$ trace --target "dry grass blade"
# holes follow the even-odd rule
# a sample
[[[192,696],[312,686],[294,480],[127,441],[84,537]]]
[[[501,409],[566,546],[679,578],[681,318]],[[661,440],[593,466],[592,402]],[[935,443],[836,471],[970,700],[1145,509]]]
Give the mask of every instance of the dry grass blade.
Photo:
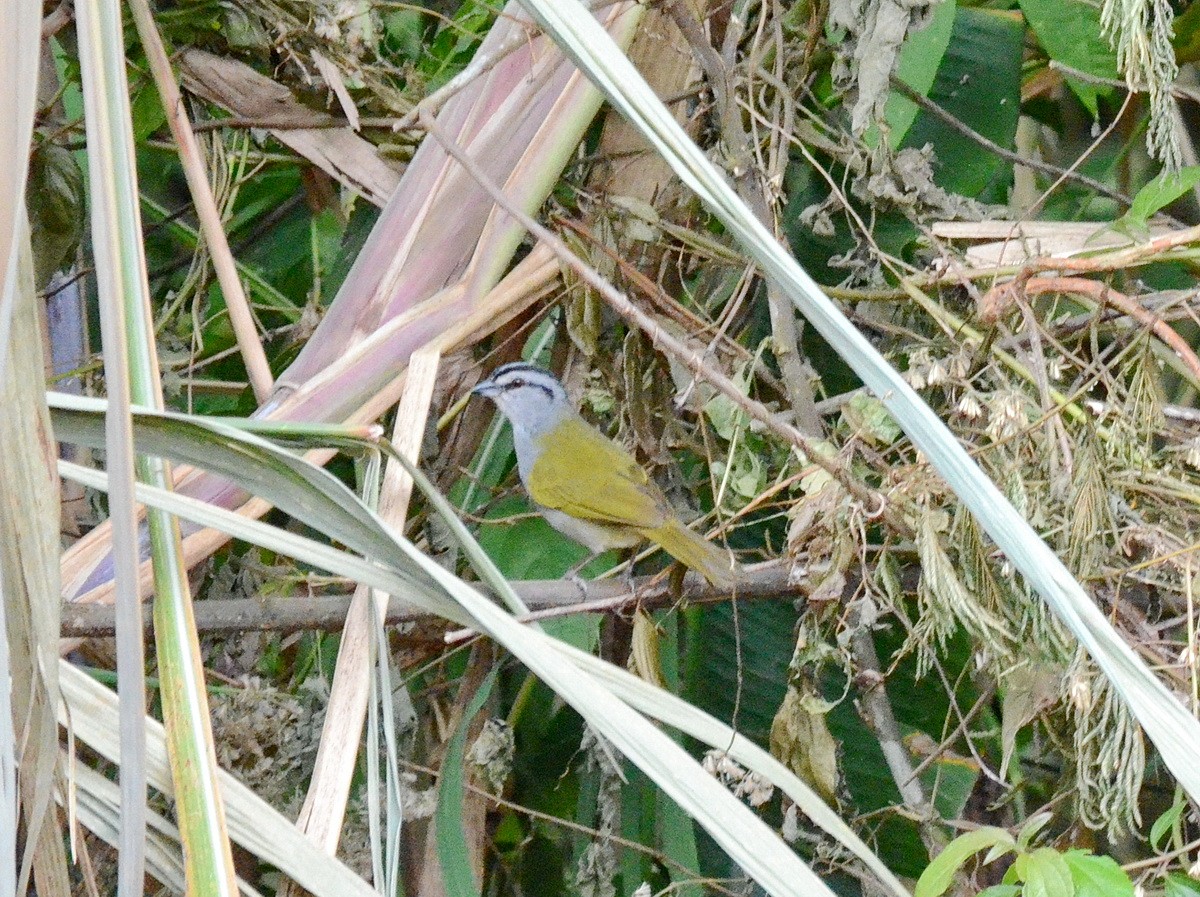
[[[1080,222],[994,221],[978,222],[935,222],[930,229],[933,236],[941,239],[984,241],[970,246],[964,255],[967,265],[974,268],[988,269],[1023,264],[1035,258],[1068,257],[1132,246],[1136,241],[1127,235],[1115,230],[1111,224]],[[1163,236],[1170,232],[1170,227],[1155,224],[1150,226],[1151,235]]]
[[[6,458],[0,484],[0,581],[3,585],[3,608],[0,612],[0,668],[12,679],[0,708],[3,715],[0,731],[5,732],[0,787],[12,820],[21,819],[24,827],[25,855],[17,858],[16,826],[2,826],[0,893],[24,893],[32,869],[38,893],[66,895],[66,859],[53,801],[57,768],[57,725],[53,718],[59,688],[51,660],[57,653],[59,613],[50,603],[57,603],[59,491],[54,468],[54,445],[43,390],[44,367],[29,242],[22,215],[18,220],[16,266],[11,272],[13,314],[8,363],[0,380],[0,407],[4,407],[4,423],[0,430],[0,456]],[[19,756],[20,770],[12,767]]]
[[[239,844],[300,882],[316,897],[377,897],[377,892],[338,861],[313,851],[310,844],[291,823],[229,773],[221,771],[218,775],[228,812],[231,835]],[[117,710],[117,696],[72,665],[60,660],[59,667],[62,681],[63,703],[59,709],[60,723],[71,727],[79,739],[113,762],[120,763],[120,746],[113,734]],[[168,761],[163,726],[152,719],[146,719],[148,779],[152,786],[168,796],[173,794],[172,778]]]
[[[38,566],[36,553],[30,556],[28,567],[21,562],[21,552],[44,552],[45,507],[47,481],[36,479],[38,466],[43,464],[45,428],[34,427],[39,411],[28,399],[41,393],[40,383],[33,391],[16,393],[23,399],[15,408],[7,395],[4,408],[14,408],[17,417],[3,426],[6,456],[14,461],[0,477],[4,508],[0,510],[0,526],[4,544],[0,560],[0,670],[10,671],[11,685],[0,696],[0,812],[9,823],[0,832],[0,893],[17,893],[18,869],[25,881],[35,839],[27,839],[26,857],[18,859],[16,820],[23,811],[27,824],[40,829],[48,809],[38,791],[48,794],[53,765],[46,767],[47,735],[35,705],[53,700],[45,689],[53,686],[53,675],[44,672],[39,657],[46,611],[37,587],[54,584],[55,573]],[[9,24],[11,45],[0,58],[0,76],[10,87],[0,95],[0,380],[6,393],[23,383],[35,361],[27,355],[17,362],[13,350],[37,341],[36,328],[27,330],[34,300],[25,195],[37,92],[38,61],[40,50],[40,5],[14,0],[2,0],[3,20]],[[34,501],[33,526],[12,516],[27,501]],[[26,326],[17,330],[13,322],[19,313]],[[19,695],[28,695],[29,706],[13,700]],[[17,757],[22,755],[24,769],[17,770]],[[18,753],[18,739],[29,747]],[[49,620],[57,626],[57,614]]]
[[[253,391],[260,402],[265,400],[273,385],[269,364],[259,338],[248,300],[241,283],[203,163],[203,154],[186,115],[182,98],[147,0],[131,0],[130,6],[175,142],[204,237],[217,275]]]
[[[74,786],[75,807],[80,823],[99,838],[114,847],[119,847],[119,833],[122,827],[118,788],[106,778],[89,767],[77,763],[74,769]],[[147,873],[174,893],[182,894],[187,891],[179,845],[178,828],[158,813],[150,813],[147,840]],[[259,892],[239,880],[239,890],[246,897],[258,897]]]
[[[132,139],[132,123],[121,17],[115,4],[88,0],[75,4],[90,167],[91,218],[104,341],[107,383],[112,399],[106,445],[117,476],[114,513],[119,517],[121,543],[115,559],[123,566],[124,602],[118,637],[122,652],[117,670],[124,698],[141,697],[125,704],[121,719],[130,780],[122,783],[127,826],[123,834],[119,888],[123,895],[141,892],[145,789],[142,777],[141,738],[145,711],[141,621],[137,585],[138,546],[135,505],[129,485],[133,468],[141,481],[165,487],[172,482],[170,464],[148,455],[133,459],[129,403],[162,408],[162,387],[150,315],[150,301]],[[191,596],[183,561],[178,519],[162,511],[150,509],[147,518],[154,584],[155,649],[164,686],[161,693],[164,718],[172,740],[171,758],[176,779],[177,813],[185,846],[185,866],[188,885],[216,895],[232,895],[236,890],[232,860],[216,779],[216,763],[196,633],[190,622]]]

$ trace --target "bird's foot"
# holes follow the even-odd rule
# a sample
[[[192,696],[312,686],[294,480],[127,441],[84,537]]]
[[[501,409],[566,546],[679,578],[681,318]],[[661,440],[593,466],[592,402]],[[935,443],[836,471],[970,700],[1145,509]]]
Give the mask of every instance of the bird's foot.
[[[581,597],[581,601],[587,601],[589,596],[588,582],[584,578],[580,576],[578,570],[573,569],[567,572],[564,578],[575,585],[579,589]]]
[[[634,565],[631,560],[626,566],[622,576],[632,598],[637,600],[637,583],[634,569]]]

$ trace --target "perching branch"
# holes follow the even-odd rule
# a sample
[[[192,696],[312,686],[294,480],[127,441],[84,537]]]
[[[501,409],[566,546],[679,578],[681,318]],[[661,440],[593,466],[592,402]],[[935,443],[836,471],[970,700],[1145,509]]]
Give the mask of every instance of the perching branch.
[[[700,576],[688,574],[679,595],[673,594],[665,576],[648,576],[635,578],[636,599],[624,578],[593,581],[586,584],[586,597],[579,584],[564,579],[516,582],[514,588],[531,609],[530,620],[586,612],[616,612],[639,602],[643,607],[666,607],[678,601],[692,604],[725,601],[733,597],[730,591],[712,588]],[[194,612],[198,631],[213,634],[254,631],[293,632],[303,630],[340,631],[345,622],[352,592],[322,596],[262,596],[245,599],[195,601]],[[788,564],[772,562],[747,568],[735,591],[738,600],[802,597],[811,585],[808,577],[795,577]],[[105,604],[67,602],[62,611],[62,636],[67,637],[106,637],[114,634],[113,607]],[[394,597],[388,605],[385,621],[388,625],[435,620]],[[144,615],[146,627],[150,627],[150,606],[146,605]]]

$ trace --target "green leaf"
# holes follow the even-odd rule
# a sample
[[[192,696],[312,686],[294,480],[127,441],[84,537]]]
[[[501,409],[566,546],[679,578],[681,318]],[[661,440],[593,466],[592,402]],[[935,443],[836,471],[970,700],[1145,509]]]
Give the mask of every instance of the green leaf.
[[[51,143],[43,142],[31,156],[26,191],[35,267],[35,284],[38,289],[44,288],[53,274],[72,260],[78,246],[86,211],[83,176],[73,153]]]
[[[1101,78],[1112,80],[1119,77],[1116,54],[1101,30],[1099,5],[1078,0],[1019,0],[1022,12],[1042,47],[1050,58],[1082,72]],[[1111,95],[1113,88],[1067,76],[1067,83],[1094,119],[1098,113],[1098,97]]]
[[[930,22],[922,29],[908,35],[899,55],[896,77],[922,95],[928,95],[949,44],[956,11],[956,0],[943,0],[935,5]],[[884,114],[889,145],[894,149],[900,147],[919,111],[919,107],[912,101],[893,91],[888,98]],[[874,130],[868,133],[867,140],[874,144]]]
[[[1192,63],[1200,59],[1200,4],[1191,3],[1175,16],[1173,24],[1174,36],[1172,43],[1176,52],[1176,58],[1179,64]]]
[[[1037,849],[1024,857],[1024,897],[1074,897],[1075,887],[1070,868],[1061,853],[1052,848],[1047,847]]]
[[[1014,848],[1015,842],[1007,831],[994,827],[985,827],[956,838],[936,857],[932,860],[921,875],[913,892],[914,897],[939,897],[949,889],[956,874],[973,855],[983,850],[999,847]]]
[[[1061,671],[1047,663],[1032,661],[1014,669],[1003,677],[1001,743],[1002,749],[1001,776],[1005,774],[1013,754],[1020,729],[1033,720],[1057,698],[1062,677]]]
[[[690,608],[686,613],[687,629],[684,681],[684,697],[721,719],[732,719],[736,707],[738,731],[760,744],[767,744],[775,712],[784,699],[786,682],[779,672],[785,669],[795,649],[795,638],[791,635],[797,613],[788,602],[749,602],[739,608],[736,619],[730,604]],[[742,643],[738,646],[740,626]]]
[[[414,62],[419,60],[424,50],[425,31],[429,16],[425,11],[414,7],[390,10],[382,14],[384,30],[389,44],[400,58]]]
[[[1022,889],[1020,885],[1008,884],[999,884],[984,889],[975,897],[1015,897],[1020,893]]]
[[[1053,817],[1051,813],[1043,811],[1034,815],[1028,819],[1022,827],[1017,837],[1017,845],[1020,850],[1026,851],[1038,833],[1050,822]]]
[[[137,91],[132,100],[131,108],[134,137],[137,142],[143,142],[166,123],[166,116],[160,96],[154,86],[148,85]]]
[[[466,65],[495,17],[495,12],[483,4],[470,0],[462,5],[452,21],[440,30],[435,38],[430,42],[420,68],[428,80],[427,88],[432,90],[441,86]]]
[[[1013,148],[1020,105],[1022,45],[1025,31],[1020,17],[1005,12],[958,7],[950,42],[928,97],[961,123],[1005,148]],[[1011,176],[1011,163],[980,152],[976,142],[929,112],[921,111],[902,145],[919,148],[932,143],[938,159],[936,183],[945,189],[962,195],[986,200],[1004,193]]]
[[[1074,885],[1076,897],[1133,897],[1134,887],[1128,875],[1112,857],[1095,855],[1083,850],[1071,850],[1064,853],[1064,859],[1069,869]]]
[[[1150,834],[1150,847],[1156,851],[1160,850],[1163,839],[1176,825],[1187,805],[1182,793],[1177,793],[1173,805],[1160,815],[1153,823]]]
[[[1147,225],[1149,218],[1200,184],[1200,166],[1188,166],[1176,172],[1163,172],[1140,189],[1134,198],[1131,208],[1121,219],[1121,223],[1143,230]]]
[[[842,410],[842,415],[857,434],[866,438],[873,446],[890,446],[899,438],[902,432],[892,415],[878,399],[864,392],[859,392],[854,395]]]
[[[496,678],[495,670],[483,682],[467,707],[447,748],[439,781],[438,800],[435,819],[437,851],[447,897],[481,897],[469,862],[470,855],[462,825],[464,786],[464,761],[466,737],[472,721],[489,697]]]
[[[1167,875],[1164,884],[1165,897],[1200,897],[1200,881],[1182,873],[1172,872]]]
[[[514,497],[497,503],[489,509],[486,519],[494,522],[481,524],[476,536],[479,543],[494,561],[506,578],[511,580],[560,578],[575,565],[588,558],[588,551],[551,528],[540,515],[535,514],[529,503],[521,498]],[[600,570],[612,566],[616,555],[606,553],[607,562]]]
[[[659,792],[657,808],[660,837],[664,856],[672,861],[669,868],[674,888],[673,893],[683,897],[702,897],[707,891],[695,881],[689,870],[700,869],[694,826],[691,817],[676,804]]]
[[[920,777],[922,782],[932,796],[935,808],[944,819],[964,818],[967,803],[975,793],[980,774],[978,765],[968,758],[945,756],[934,761]]]

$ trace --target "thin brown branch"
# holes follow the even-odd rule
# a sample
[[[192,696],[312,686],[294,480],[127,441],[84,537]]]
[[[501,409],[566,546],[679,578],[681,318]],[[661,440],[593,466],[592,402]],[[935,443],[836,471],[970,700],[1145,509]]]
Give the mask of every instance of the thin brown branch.
[[[712,88],[719,127],[730,158],[729,166],[737,191],[759,221],[779,239],[775,216],[762,180],[770,174],[764,171],[760,177],[752,165],[754,153],[735,94],[731,68],[709,41],[702,24],[682,0],[669,0],[664,7],[691,47]],[[768,309],[772,331],[772,350],[779,365],[783,382],[799,428],[814,439],[825,435],[820,417],[815,411],[815,396],[800,350],[794,308],[773,282],[768,282],[766,288]]]
[[[529,620],[588,612],[619,612],[636,604],[646,607],[666,607],[678,602],[693,604],[721,602],[732,598],[730,591],[713,588],[698,576],[688,575],[679,594],[673,593],[669,583],[660,576],[637,577],[634,581],[635,596],[626,579],[599,580],[586,583],[586,597],[580,585],[564,580],[514,582],[514,589],[530,608]],[[340,631],[345,625],[353,594],[348,593],[322,596],[295,595],[197,601],[193,604],[198,631],[210,634],[226,634],[238,632],[291,632],[309,630]],[[807,578],[794,576],[789,565],[774,562],[747,568],[737,584],[737,599],[793,599],[803,596],[812,585]],[[62,636],[71,638],[112,636],[114,631],[114,608],[109,605],[65,602],[62,613]],[[387,625],[430,621],[437,619],[394,597],[385,609],[384,620]],[[150,629],[150,608],[147,603],[144,614],[145,626]]]
[[[1132,198],[1091,177],[1038,160],[1026,157],[1003,147],[971,128],[938,105],[896,77],[891,78],[892,88],[924,110],[940,119],[956,131],[1002,159],[1050,176],[1071,180],[1129,207],[1132,203]]]
[[[1115,290],[1107,284],[1084,277],[1031,277],[1023,280],[1021,278],[994,288],[985,297],[985,305],[980,310],[981,317],[993,319],[1017,297],[1018,292],[1028,296],[1046,293],[1071,293],[1088,297],[1101,306],[1110,306],[1144,325],[1174,352],[1189,372],[1194,386],[1200,389],[1200,359],[1182,336],[1158,316],[1145,308],[1135,299]]]
[[[71,22],[74,17],[73,5],[71,0],[62,0],[41,22],[41,39],[45,41],[54,36]]]
[[[877,740],[905,806],[924,822],[935,816],[925,796],[922,784],[916,777],[906,749],[903,744],[901,732],[884,687],[885,679],[881,670],[870,627],[859,622],[850,640],[856,670],[855,682],[861,696],[859,701],[860,713]]]
[[[1031,273],[1044,271],[1063,270],[1081,273],[1095,273],[1118,270],[1137,265],[1166,260],[1158,257],[1172,250],[1200,242],[1200,224],[1168,233],[1137,245],[1089,257],[1075,258],[1050,258],[1032,259],[1025,265],[1025,270]]]
[[[1148,92],[1148,86],[1141,84],[1135,84],[1131,85],[1123,79],[1112,79],[1092,74],[1072,67],[1057,60],[1052,59],[1048,62],[1050,68],[1057,70],[1074,79],[1088,83],[1124,90],[1142,93]],[[1178,98],[1200,103],[1200,91],[1174,82],[1169,88],[1172,95]]]
[[[289,117],[275,118],[252,116],[231,116],[193,123],[192,128],[195,133],[225,129],[255,129],[279,131],[295,130],[344,129],[351,126],[345,118],[331,116],[325,113],[315,111],[299,117]],[[368,129],[382,129],[393,130],[402,119],[395,117],[362,117],[359,122],[360,127]]]

